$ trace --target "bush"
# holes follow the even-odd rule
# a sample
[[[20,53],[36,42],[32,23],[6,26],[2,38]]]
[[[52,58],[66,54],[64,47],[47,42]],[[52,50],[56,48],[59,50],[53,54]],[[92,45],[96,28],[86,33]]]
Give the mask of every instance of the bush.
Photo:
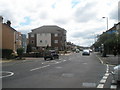
[[[24,50],[23,48],[18,48],[17,51],[17,53],[20,59],[22,59],[22,57]]]
[[[10,59],[12,56],[13,50],[9,49],[2,49],[2,58]]]
[[[39,52],[34,52],[32,53],[25,53],[24,52],[23,57],[43,57],[43,53]]]
[[[28,53],[32,52],[32,47],[29,43],[27,46],[27,48],[26,52]]]

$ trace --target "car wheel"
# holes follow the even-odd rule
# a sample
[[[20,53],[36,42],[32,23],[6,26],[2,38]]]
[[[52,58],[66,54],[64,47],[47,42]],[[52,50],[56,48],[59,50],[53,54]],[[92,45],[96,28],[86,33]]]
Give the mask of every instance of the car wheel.
[[[53,57],[51,57],[51,60],[53,60]]]

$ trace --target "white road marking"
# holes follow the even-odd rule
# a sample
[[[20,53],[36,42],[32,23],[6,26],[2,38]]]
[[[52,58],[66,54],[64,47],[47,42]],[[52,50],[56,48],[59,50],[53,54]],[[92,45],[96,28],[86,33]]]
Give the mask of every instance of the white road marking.
[[[55,64],[62,63],[60,62],[55,62]]]
[[[99,58],[96,54],[96,56],[100,61],[103,65],[103,62],[101,58]]]
[[[114,89],[116,90],[117,89],[117,85],[111,85],[112,86],[109,88]]]
[[[103,79],[107,79],[109,77],[105,76],[104,75]]]
[[[44,68],[49,66],[51,65],[48,65],[44,66],[32,69],[29,71],[32,71]]]
[[[63,73],[62,76],[65,77],[73,77],[75,75],[72,73]]]
[[[64,68],[59,66],[55,68],[59,69]]]
[[[66,60],[63,60],[64,63]]]
[[[21,62],[25,62],[29,60],[24,60]]]
[[[100,83],[105,84],[106,80],[107,79],[104,80],[103,78],[100,82]]]
[[[105,76],[109,76],[109,73],[106,73]]]
[[[92,88],[96,87],[96,83],[89,83],[85,82],[87,83],[82,83],[82,86],[87,87],[91,87]]]
[[[104,86],[104,84],[100,84],[96,87],[99,88],[103,88]]]
[[[99,88],[103,88],[105,83],[106,83],[107,77],[108,79],[109,73],[108,74],[109,70],[109,66],[107,65],[106,65],[107,66],[105,75],[103,77],[100,82],[100,84],[96,87]]]
[[[13,72],[5,71],[0,71],[1,74],[0,74],[1,75],[4,73],[8,74],[9,75],[1,76],[0,76],[0,78],[10,77],[11,76],[15,74]]]

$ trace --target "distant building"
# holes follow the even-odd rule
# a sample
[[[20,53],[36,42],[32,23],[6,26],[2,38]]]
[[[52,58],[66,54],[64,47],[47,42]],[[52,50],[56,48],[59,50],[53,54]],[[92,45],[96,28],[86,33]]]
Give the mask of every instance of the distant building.
[[[26,53],[27,45],[27,41],[26,34],[22,34],[22,48],[23,48],[25,53]]]
[[[38,50],[45,49],[43,48],[50,47],[52,49],[60,50],[64,50],[66,46],[66,30],[62,28],[55,25],[46,25],[48,26],[43,26],[32,30],[32,32],[28,33],[29,43],[31,46],[32,44],[32,48]]]
[[[116,23],[113,27],[106,31],[107,34],[111,34],[116,33],[118,32],[116,28]]]
[[[16,39],[15,43],[16,49],[23,47],[22,46],[22,36],[21,32],[16,32],[15,35],[16,33],[15,37],[16,35],[15,39]]]

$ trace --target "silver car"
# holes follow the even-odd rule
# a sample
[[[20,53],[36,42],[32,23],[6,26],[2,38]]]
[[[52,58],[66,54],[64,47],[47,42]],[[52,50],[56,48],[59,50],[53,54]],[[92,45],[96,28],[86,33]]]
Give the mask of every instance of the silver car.
[[[114,67],[112,72],[111,72],[113,76],[113,80],[114,79],[116,83],[119,82],[120,82],[120,65],[118,65]]]

